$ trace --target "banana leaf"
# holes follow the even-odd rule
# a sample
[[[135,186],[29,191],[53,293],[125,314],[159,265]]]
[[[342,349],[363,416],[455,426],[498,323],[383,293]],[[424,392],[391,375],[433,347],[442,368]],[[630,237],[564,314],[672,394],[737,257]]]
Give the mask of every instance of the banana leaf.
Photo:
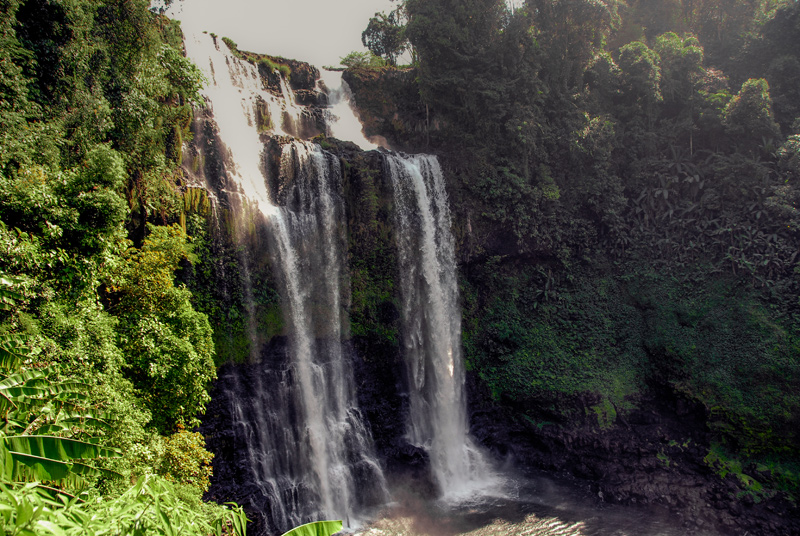
[[[46,381],[46,373],[40,370],[26,370],[24,371],[19,371],[4,377],[0,382],[0,389],[26,384],[32,380],[45,379]],[[44,383],[49,385],[49,380]]]
[[[71,431],[71,427],[66,424],[56,423],[51,423],[43,425],[36,430],[37,434],[46,435],[56,435],[62,432],[67,432]]]
[[[0,369],[10,370],[17,368],[25,356],[26,346],[24,338],[17,335],[9,335],[0,335]]]
[[[86,393],[91,388],[88,384],[80,382],[66,381],[65,382],[50,384],[50,393],[54,395],[67,393],[80,395],[83,397],[87,397]]]
[[[117,457],[121,455],[118,449],[111,449],[82,441],[54,436],[38,435],[20,435],[5,437],[6,447],[12,452],[42,457],[59,461],[68,462],[78,459],[89,459],[101,457]]]
[[[330,536],[342,530],[343,526],[341,520],[337,520],[333,521],[321,521],[305,524],[297,527],[283,534],[282,536]]]
[[[66,478],[70,473],[72,469],[72,464],[67,462],[39,456],[23,453],[13,451],[9,451],[10,456],[17,464],[21,464],[32,471],[33,478],[37,480],[49,481],[62,480]],[[20,473],[19,468],[15,468],[15,476],[14,480],[22,480]]]

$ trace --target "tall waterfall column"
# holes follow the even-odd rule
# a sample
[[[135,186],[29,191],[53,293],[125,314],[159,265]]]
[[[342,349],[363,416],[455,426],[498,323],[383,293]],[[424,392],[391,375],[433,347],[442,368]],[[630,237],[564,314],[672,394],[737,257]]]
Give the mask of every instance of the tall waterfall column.
[[[456,499],[479,491],[493,484],[494,476],[483,456],[469,436],[464,389],[464,373],[461,352],[461,325],[453,237],[450,231],[450,213],[441,170],[436,157],[427,155],[400,156],[386,155],[386,164],[393,183],[401,284],[403,329],[403,347],[410,392],[410,412],[408,431],[410,442],[428,450],[434,475],[445,498]]]

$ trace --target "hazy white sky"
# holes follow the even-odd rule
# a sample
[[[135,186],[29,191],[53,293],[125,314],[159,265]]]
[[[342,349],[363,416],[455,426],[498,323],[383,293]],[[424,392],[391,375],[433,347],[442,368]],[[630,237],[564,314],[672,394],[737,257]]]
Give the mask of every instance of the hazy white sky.
[[[377,12],[392,10],[396,5],[388,0],[175,0],[168,14],[181,21],[186,31],[207,31],[231,38],[244,50],[290,58],[309,62],[316,65],[337,65],[341,57],[354,50],[364,50],[361,41],[361,32],[365,29],[370,18]]]

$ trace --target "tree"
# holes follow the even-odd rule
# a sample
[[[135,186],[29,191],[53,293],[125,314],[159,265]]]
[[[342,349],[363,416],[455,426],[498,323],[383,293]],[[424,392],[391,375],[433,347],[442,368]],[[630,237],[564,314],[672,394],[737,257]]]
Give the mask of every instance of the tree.
[[[377,13],[370,20],[367,27],[362,34],[362,43],[375,55],[383,58],[391,65],[396,65],[397,59],[409,46],[405,34],[405,26],[401,24],[401,16],[400,7],[388,14],[382,13]]]
[[[769,83],[764,79],[750,79],[744,82],[739,92],[730,102],[725,109],[723,123],[728,134],[736,145],[742,150],[752,150],[762,144],[764,140],[775,140],[780,138],[780,129],[774,119],[769,91]]]
[[[344,57],[340,58],[340,64],[348,68],[378,68],[384,66],[385,62],[381,57],[377,56],[371,52],[366,52],[352,51]]]
[[[424,103],[437,113],[441,113],[466,136],[485,137],[485,128],[495,132],[504,126],[498,120],[504,115],[500,109],[509,106],[510,98],[507,92],[508,79],[497,75],[503,64],[498,59],[499,44],[503,38],[502,26],[506,8],[503,0],[471,0],[467,1],[441,0],[407,0],[406,7],[409,17],[406,32],[417,54],[420,92]]]
[[[118,315],[120,322],[118,329],[120,346],[126,358],[127,370],[131,380],[153,416],[153,423],[161,433],[171,433],[178,425],[195,426],[209,399],[207,386],[216,376],[213,360],[214,351],[212,332],[207,316],[194,310],[190,300],[191,294],[184,286],[176,287],[172,281],[180,262],[191,258],[191,248],[185,233],[180,226],[158,227],[150,225],[150,234],[140,249],[132,248],[128,250],[125,261],[108,286],[111,311]]]
[[[617,0],[528,0],[526,4],[532,18],[532,31],[545,54],[544,74],[549,80],[549,85],[565,91],[574,88],[582,83],[583,72],[597,50],[601,48],[606,37],[619,21]]]
[[[636,117],[642,110],[651,127],[656,113],[656,105],[663,100],[661,92],[661,68],[659,67],[660,59],[657,53],[651,49],[643,42],[638,41],[628,44],[621,48],[619,53],[618,64],[623,74],[623,93],[628,103],[626,115]]]

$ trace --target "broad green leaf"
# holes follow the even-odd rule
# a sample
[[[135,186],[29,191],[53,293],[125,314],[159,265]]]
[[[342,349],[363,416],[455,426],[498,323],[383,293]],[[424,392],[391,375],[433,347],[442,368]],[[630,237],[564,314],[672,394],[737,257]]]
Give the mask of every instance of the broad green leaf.
[[[40,370],[24,370],[22,371],[18,371],[12,374],[5,376],[0,382],[0,389],[2,389],[19,385],[25,384],[29,381],[46,377],[46,373]]]
[[[91,387],[89,384],[69,381],[70,382],[63,382],[54,384],[50,384],[50,391],[53,395],[65,393],[72,393],[80,395],[83,397],[87,398],[86,393]]]
[[[22,398],[37,398],[41,400],[47,400],[43,397],[49,393],[44,389],[30,387],[23,385],[16,385],[18,386],[4,388],[2,392],[7,396],[18,401]]]
[[[38,520],[36,524],[37,526],[57,536],[67,536],[67,532],[66,532],[61,528],[57,525],[47,520]]]
[[[72,462],[72,471],[77,474],[84,476],[93,476],[111,478],[122,478],[123,475],[115,471],[95,467],[78,462]]]
[[[10,289],[24,281],[21,278],[13,277],[6,274],[0,274],[0,310],[9,310],[13,309],[16,300],[20,300],[23,299],[23,295]]]
[[[18,335],[6,335],[0,335],[0,368],[7,370],[12,370],[19,366],[20,362],[24,359],[27,349],[24,338]]]
[[[72,464],[66,462],[20,452],[10,451],[11,458],[19,464],[22,464],[32,471],[34,479],[48,481],[65,479],[70,472]],[[19,477],[19,467],[17,467],[15,472]]]
[[[49,435],[54,435],[60,432],[72,430],[70,427],[59,423],[55,423],[53,424],[46,424],[37,429],[36,431],[38,434]]]
[[[14,401],[1,391],[0,392],[0,415],[5,415],[11,410],[17,407]]]
[[[283,534],[282,536],[330,536],[342,530],[343,526],[341,520],[337,520],[333,521],[321,521],[305,524],[297,527]]]
[[[66,462],[78,459],[87,459],[101,457],[120,457],[120,452],[116,449],[105,448],[88,442],[52,436],[37,435],[6,436],[6,443],[10,451],[38,456]]]
[[[56,419],[57,423],[69,423],[75,425],[81,425],[103,430],[109,431],[113,430],[113,426],[101,417],[87,411],[86,413],[65,411],[62,411]]]

